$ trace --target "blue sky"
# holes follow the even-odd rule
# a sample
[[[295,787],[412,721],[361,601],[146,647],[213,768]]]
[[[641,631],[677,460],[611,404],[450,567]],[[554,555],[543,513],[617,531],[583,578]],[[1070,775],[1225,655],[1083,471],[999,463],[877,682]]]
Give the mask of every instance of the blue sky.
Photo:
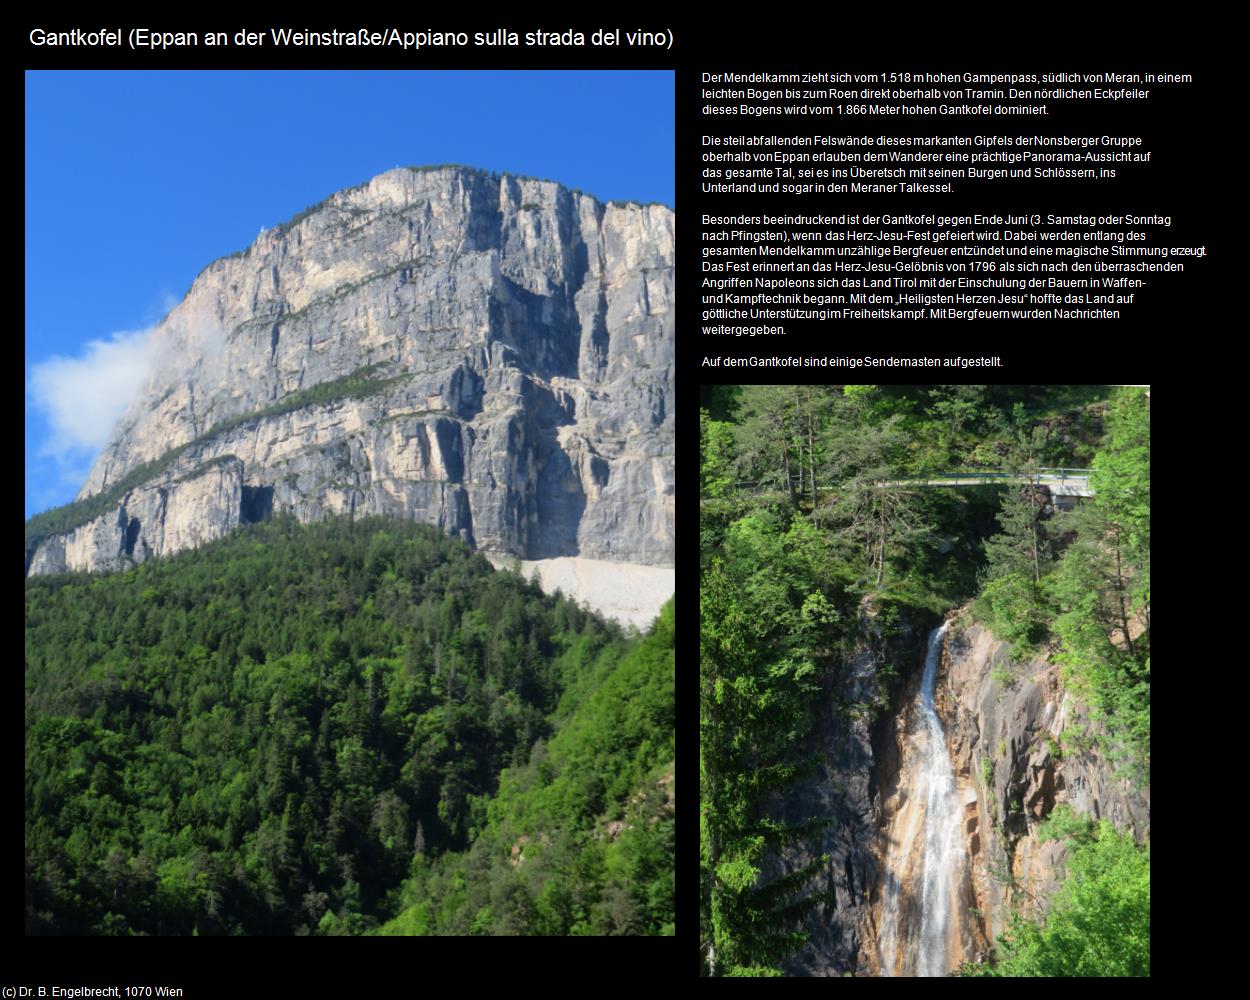
[[[206,263],[250,244],[262,226],[269,228],[328,195],[400,165],[457,163],[548,178],[606,199],[673,202],[673,77],[671,72],[216,72],[33,72],[26,75],[26,515],[72,500],[126,398],[142,375],[145,333],[179,300]]]

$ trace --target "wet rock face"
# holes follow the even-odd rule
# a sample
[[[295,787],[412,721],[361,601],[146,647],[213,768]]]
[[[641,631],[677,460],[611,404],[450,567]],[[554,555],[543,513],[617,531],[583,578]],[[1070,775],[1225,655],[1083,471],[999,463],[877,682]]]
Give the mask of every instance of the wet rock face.
[[[460,168],[404,169],[341,193],[285,225],[263,232],[245,252],[210,264],[154,333],[152,372],[87,477],[80,500],[106,489],[139,466],[188,444],[176,458],[120,499],[116,509],[69,533],[45,539],[30,560],[29,572],[110,569],[212,540],[243,524],[286,512],[306,521],[341,512],[421,519],[484,549],[531,560],[571,556],[666,566],[673,562],[673,212],[665,207],[601,202],[557,184]],[[358,385],[291,408],[282,402],[359,372]]]
[[[1061,842],[1039,842],[1039,827],[1057,805],[1067,803],[1078,813],[1105,819],[1143,840],[1149,833],[1149,792],[1120,779],[1102,758],[1063,745],[1058,737],[1067,729],[1091,727],[1088,712],[1063,690],[1058,667],[1046,661],[1012,664],[1006,646],[983,628],[969,626],[947,635],[934,698],[951,760],[965,861],[955,870],[950,888],[955,905],[947,930],[949,968],[984,959],[1008,920],[1011,880],[1024,891],[1016,903],[1043,905],[1061,880],[1065,848]],[[883,975],[883,959],[896,970],[909,967],[920,925],[924,806],[913,793],[923,647],[917,623],[913,648],[877,640],[866,622],[861,649],[835,684],[834,700],[849,703],[872,702],[874,665],[889,661],[906,679],[893,698],[894,708],[869,728],[861,719],[832,714],[821,728],[822,761],[813,775],[796,786],[786,803],[778,805],[778,817],[794,823],[814,814],[835,817],[817,843],[789,848],[785,868],[790,870],[826,852],[830,855],[823,897],[804,925],[811,938],[785,965],[788,973],[802,975]],[[886,900],[894,893],[898,903],[893,920],[885,920]]]
[[[814,735],[812,750],[820,758],[812,772],[788,788],[770,814],[786,824],[798,824],[817,816],[832,819],[817,835],[783,848],[781,860],[764,873],[766,881],[804,866],[824,854],[829,856],[822,878],[809,885],[819,898],[801,926],[809,938],[782,966],[788,974],[808,976],[875,975],[877,970],[876,946],[881,888],[886,874],[879,846],[882,799],[882,774],[897,774],[897,747],[882,733],[894,723],[886,714],[880,674],[887,667],[900,675],[916,670],[923,658],[925,629],[920,623],[890,639],[883,637],[869,609],[862,610],[857,648],[838,673]]]
[[[862,647],[844,671],[835,702],[820,725],[817,738],[824,751],[814,773],[795,784],[778,805],[775,818],[788,825],[798,825],[817,815],[833,821],[815,838],[783,848],[781,868],[767,874],[770,878],[803,866],[825,853],[829,859],[821,880],[814,880],[810,887],[821,895],[802,928],[810,935],[804,946],[785,963],[791,975],[839,975],[856,967],[856,957],[862,944],[868,892],[878,879],[877,863],[873,853],[872,751],[869,721],[863,717],[851,719],[837,705],[869,701],[875,693],[874,673],[878,658],[871,649]]]
[[[876,951],[880,974],[898,976],[943,975],[989,949],[986,929],[975,900],[974,865],[982,846],[976,794],[967,787],[965,763],[949,749],[955,740],[944,717],[941,676],[949,666],[945,639],[939,659],[933,702],[949,761],[949,769],[937,775],[926,760],[934,734],[926,724],[921,702],[921,675],[913,676],[903,690],[899,709],[888,731],[889,753],[881,756],[888,768],[883,784],[879,849],[883,871],[877,919],[880,930]],[[943,914],[942,933],[933,932],[928,950],[921,947],[926,919],[922,903],[927,885],[937,891],[928,868],[932,861],[926,842],[935,822],[945,824],[952,841],[946,842],[944,892],[950,909]],[[943,794],[934,799],[935,780]],[[937,805],[937,816],[930,815],[930,807]]]

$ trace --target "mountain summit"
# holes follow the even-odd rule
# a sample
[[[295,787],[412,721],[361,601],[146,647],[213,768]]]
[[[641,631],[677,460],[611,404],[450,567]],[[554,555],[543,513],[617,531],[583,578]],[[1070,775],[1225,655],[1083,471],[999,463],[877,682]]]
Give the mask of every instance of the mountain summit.
[[[26,526],[26,573],[115,569],[195,546],[282,511],[308,522],[332,514],[377,514],[431,523],[487,552],[528,561],[570,557],[671,567],[673,559],[673,211],[665,206],[601,201],[553,182],[459,167],[399,168],[335,195],[260,235],[248,249],[210,264],[152,334],[150,374],[96,461],[75,503],[34,517]]]

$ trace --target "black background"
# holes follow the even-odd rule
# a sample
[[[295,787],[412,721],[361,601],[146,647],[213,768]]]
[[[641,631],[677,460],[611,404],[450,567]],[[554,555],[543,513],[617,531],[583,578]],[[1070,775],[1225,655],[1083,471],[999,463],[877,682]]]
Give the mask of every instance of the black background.
[[[1162,366],[1165,382],[1154,388],[1156,463],[1200,460],[1194,450],[1218,435],[1196,433],[1195,408],[1201,379],[1232,368],[1233,337],[1245,327],[1231,301],[1233,242],[1240,176],[1230,148],[1241,144],[1223,56],[1234,29],[1196,10],[1147,24],[1134,12],[1104,23],[1082,10],[978,14],[965,8],[918,18],[905,8],[886,7],[851,17],[830,6],[815,21],[781,6],[742,16],[738,9],[710,6],[697,21],[680,19],[671,8],[607,8],[580,19],[558,15],[459,16],[456,9],[376,15],[350,10],[330,24],[309,16],[219,17],[191,24],[172,11],[147,19],[95,10],[88,21],[30,12],[14,31],[13,107],[21,109],[22,73],[33,68],[251,68],[419,69],[440,68],[672,68],[676,72],[677,357],[677,620],[678,804],[677,939],[52,939],[23,937],[17,887],[12,891],[0,986],[158,984],[182,986],[185,997],[419,995],[474,988],[479,982],[596,992],[622,983],[657,990],[697,977],[697,533],[698,385],[702,382],[821,381],[820,369],[700,369],[704,353],[954,354],[1002,356],[1005,368],[963,374],[1015,383],[1107,383],[1116,377],[1147,378]],[[1151,284],[1119,322],[856,321],[792,324],[786,338],[700,338],[699,218],[703,213],[770,212],[1044,211],[1053,206],[1069,211],[1171,214],[1166,243],[1208,245],[1208,260],[1187,259],[1183,276],[1145,275]],[[806,200],[701,195],[700,135],[753,130],[791,134],[803,131],[922,132],[931,121],[914,116],[839,121],[699,115],[702,72],[810,71],[1189,72],[1196,81],[1134,105],[1053,105],[1051,118],[942,118],[934,130],[1142,135],[1153,161],[1107,186],[1053,184],[1024,191],[961,182],[962,193],[931,196],[829,196]],[[473,31],[611,27],[672,30],[673,49],[431,49],[409,54],[373,49],[203,50],[154,52],[35,48],[27,42],[28,30],[133,24],[176,30],[263,30],[276,25],[323,29],[384,26]],[[1185,484],[1158,478],[1162,570],[1156,573],[1165,603],[1179,597],[1174,581],[1208,575],[1215,557],[1185,545]],[[1184,873],[1171,861],[1156,868],[1156,922],[1180,915]],[[1154,775],[1166,802],[1192,775],[1164,759]],[[1184,692],[1157,699],[1163,729],[1183,725]],[[1183,957],[1162,945],[1155,948],[1156,976]],[[1159,634],[1164,662],[1185,662],[1164,627]],[[1166,855],[1177,815],[1155,824]],[[19,879],[16,842],[6,852],[13,881]],[[16,742],[17,691],[9,707]],[[1173,933],[1155,931],[1163,945]]]

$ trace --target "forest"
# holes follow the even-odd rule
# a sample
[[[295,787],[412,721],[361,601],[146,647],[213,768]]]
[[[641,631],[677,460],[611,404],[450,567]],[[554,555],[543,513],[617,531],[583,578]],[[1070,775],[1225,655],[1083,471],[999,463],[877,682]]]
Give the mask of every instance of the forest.
[[[835,820],[817,810],[780,820],[789,794],[820,763],[819,720],[833,717],[835,734],[891,721],[907,667],[879,655],[869,683],[849,683],[852,660],[864,646],[866,621],[879,648],[918,641],[948,613],[992,631],[1019,664],[1042,658],[1061,665],[1063,690],[1091,713],[1089,727],[1073,727],[1053,750],[1104,762],[1125,785],[1148,790],[1150,761],[1150,635],[1149,396],[1143,387],[974,385],[703,386],[700,419],[700,961],[704,976],[778,976],[808,939],[803,920],[815,906],[836,907],[830,855],[796,852],[796,845],[816,843]],[[1063,806],[1039,830],[1038,841],[1061,840],[1068,846],[1060,886],[1041,908],[1016,891],[1008,928],[979,961],[964,964],[962,975],[1149,975],[1149,843]],[[1092,494],[1063,510],[1047,489],[1026,484],[1064,475],[1088,477]],[[957,473],[986,481],[969,489],[917,488]],[[1013,681],[1005,666],[994,684],[1005,691]]]
[[[280,517],[192,551],[110,575],[65,574],[28,579],[25,591],[25,909],[27,934],[170,935],[551,934],[556,935],[673,934],[674,623],[671,601],[646,635],[630,634],[558,594],[551,596],[428,526],[377,519],[336,519],[308,526]]]

